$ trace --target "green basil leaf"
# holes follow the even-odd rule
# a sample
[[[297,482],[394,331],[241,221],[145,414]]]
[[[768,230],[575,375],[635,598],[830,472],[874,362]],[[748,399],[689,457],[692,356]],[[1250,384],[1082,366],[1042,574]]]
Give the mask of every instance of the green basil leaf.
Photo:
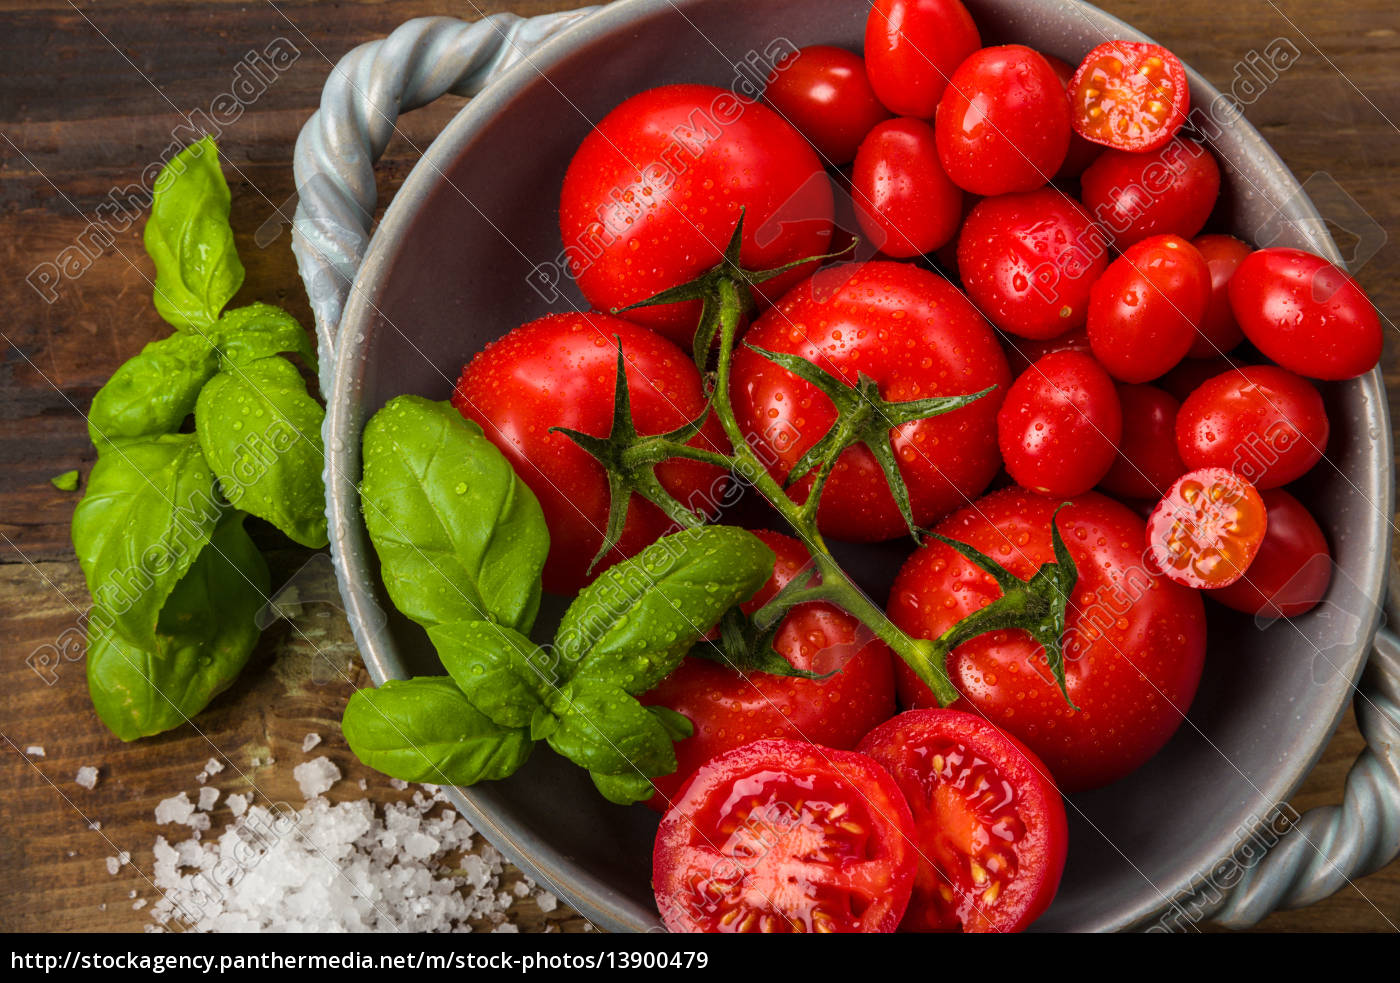
[[[49,480],[53,487],[61,491],[71,492],[78,490],[80,479],[80,472],[74,468],[54,476]]]
[[[608,800],[620,805],[629,805],[650,799],[656,791],[650,779],[635,772],[618,775],[608,775],[590,771],[590,776],[600,793]]]
[[[308,333],[290,313],[278,307],[261,302],[224,312],[213,331],[224,367],[242,365],[286,352],[296,353],[314,374],[319,367]]]
[[[151,212],[144,231],[144,244],[156,267],[154,303],[161,316],[179,330],[196,331],[214,324],[224,306],[236,293],[244,280],[244,270],[236,251],[232,229],[229,223],[230,193],[220,167],[217,147],[211,138],[206,137],[179,152],[160,172],[154,184]]]
[[[176,433],[194,408],[201,389],[218,369],[217,351],[206,339],[197,334],[178,334],[147,344],[141,352],[121,365],[94,397],[88,416],[89,435],[100,451],[112,440]]]
[[[727,609],[751,597],[771,575],[775,558],[771,550],[749,531],[729,526],[703,526],[663,537],[630,559],[609,568],[579,594],[564,615],[554,641],[563,677],[607,679],[633,694],[648,690],[677,667],[687,651],[717,624]]]
[[[343,714],[342,729],[350,748],[363,763],[387,775],[407,781],[462,785],[509,776],[525,763],[533,747],[527,731],[517,728],[502,728],[474,708],[448,677],[418,677],[407,680],[392,680],[375,689],[361,689],[352,695]]]
[[[118,442],[99,458],[90,474],[86,494],[77,505],[72,522],[72,539],[94,603],[111,614],[119,634],[139,649],[160,653],[156,630],[159,615],[171,593],[206,546],[225,508],[216,496],[214,477],[193,434],[175,434]]]
[[[474,707],[499,725],[507,727],[528,727],[537,710],[543,705],[540,693],[550,689],[547,657],[542,649],[526,637],[506,626],[484,621],[441,623],[428,628],[428,634],[447,672]]]
[[[657,705],[649,705],[645,708],[655,716],[661,724],[672,741],[677,742],[693,736],[694,732],[694,725],[688,717],[668,707]]]
[[[383,583],[398,610],[426,627],[445,622],[492,620],[527,634],[539,607],[540,576],[549,547],[548,531],[537,499],[476,424],[464,419],[449,403],[402,395],[388,402],[365,427],[361,492],[366,525],[380,560]]]
[[[285,359],[276,356],[226,368],[209,381],[199,395],[195,411],[198,440],[226,498],[236,507],[273,523],[294,541],[316,549],[328,543],[324,488],[322,480],[323,454],[321,428],[325,410],[308,393],[299,370]]]
[[[677,766],[672,740],[660,719],[620,687],[604,681],[576,679],[566,684],[550,701],[550,707],[560,722],[548,739],[550,746],[558,753],[590,771],[610,775],[637,773],[650,777],[672,773]]]
[[[221,521],[209,544],[170,595],[158,617],[159,654],[127,642],[117,633],[113,619],[104,609],[95,608],[89,620],[87,675],[92,700],[99,717],[121,740],[130,741],[178,727],[203,710],[216,695],[229,686],[246,664],[260,634],[255,618],[271,586],[267,564],[246,532],[241,515],[230,513]]]

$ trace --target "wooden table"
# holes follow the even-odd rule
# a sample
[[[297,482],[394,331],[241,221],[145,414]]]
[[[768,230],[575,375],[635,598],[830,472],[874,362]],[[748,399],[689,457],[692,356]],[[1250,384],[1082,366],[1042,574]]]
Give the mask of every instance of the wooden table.
[[[75,496],[52,488],[49,478],[72,467],[86,474],[94,460],[82,416],[93,394],[118,364],[167,330],[151,308],[139,222],[119,234],[48,302],[24,281],[30,270],[76,242],[110,191],[131,184],[171,141],[184,115],[209,107],[238,82],[240,59],[282,37],[301,54],[219,137],[223,152],[243,176],[231,175],[234,225],[249,284],[237,304],[257,299],[283,304],[309,324],[309,313],[289,249],[289,235],[274,219],[293,191],[289,154],[334,61],[356,44],[384,34],[409,17],[434,14],[474,17],[474,5],[408,0],[375,3],[88,0],[3,1],[0,87],[0,248],[3,252],[0,420],[0,654],[0,861],[9,882],[0,896],[0,929],[15,931],[139,931],[148,919],[127,896],[155,894],[131,866],[111,877],[102,860],[124,849],[145,868],[156,832],[151,813],[158,800],[187,788],[216,749],[241,761],[275,759],[247,773],[272,796],[300,802],[291,774],[307,732],[322,734],[321,748],[352,778],[367,777],[374,799],[400,795],[353,760],[338,732],[339,713],[353,684],[364,684],[364,673],[322,572],[321,602],[304,606],[295,624],[269,630],[243,679],[190,727],[127,746],[108,734],[90,710],[81,661],[61,662],[47,683],[25,661],[44,645],[69,640],[88,601],[67,533]],[[1302,56],[1246,110],[1298,176],[1323,175],[1310,184],[1324,213],[1355,233],[1359,214],[1391,237],[1360,268],[1359,279],[1393,321],[1400,312],[1400,129],[1400,9],[1390,0],[1243,0],[1224,14],[1210,0],[1110,0],[1102,4],[1174,49],[1224,89],[1248,72],[1242,54],[1282,37]],[[1280,931],[1392,931],[1400,921],[1400,864],[1394,864],[1317,906],[1271,917],[1260,927]],[[380,202],[386,200],[462,100],[447,99],[404,118],[379,170]],[[1349,715],[1293,804],[1299,810],[1338,798],[1345,773],[1362,743]],[[547,917],[528,903],[512,913],[527,930],[548,920],[574,930],[581,922],[562,908]],[[526,15],[575,4],[573,0],[479,2],[481,12],[509,9]],[[289,550],[273,556],[275,584],[295,574],[307,556]],[[1392,393],[1399,393],[1400,347],[1391,341],[1385,363]],[[101,781],[91,792],[73,783],[78,767],[100,765]],[[211,782],[229,793],[241,785],[226,771]],[[21,750],[42,744],[47,756],[28,760]]]

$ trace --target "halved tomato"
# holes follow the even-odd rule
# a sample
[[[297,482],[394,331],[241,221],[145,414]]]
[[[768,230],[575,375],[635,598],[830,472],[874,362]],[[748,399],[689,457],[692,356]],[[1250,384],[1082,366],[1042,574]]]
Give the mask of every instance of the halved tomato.
[[[1200,589],[1226,587],[1242,578],[1261,546],[1267,527],[1267,513],[1259,492],[1248,480],[1225,468],[1209,467],[1191,471],[1177,480],[1149,517],[1146,535],[1149,561],[1163,574],[1177,583]]]
[[[1189,88],[1184,66],[1169,50],[1151,43],[1114,40],[1095,46],[1080,64],[1068,86],[1074,130],[1089,141],[1122,150],[1140,152],[1156,149],[1168,142],[1185,123],[1190,104]]]

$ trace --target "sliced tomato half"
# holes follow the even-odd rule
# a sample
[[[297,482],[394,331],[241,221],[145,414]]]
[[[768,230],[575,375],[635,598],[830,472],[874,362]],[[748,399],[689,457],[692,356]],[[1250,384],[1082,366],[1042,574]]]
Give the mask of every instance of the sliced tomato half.
[[[1189,85],[1183,64],[1169,50],[1151,43],[1114,40],[1095,47],[1080,64],[1068,86],[1074,130],[1089,141],[1120,150],[1142,152],[1164,146],[1185,123],[1190,106]]]
[[[1151,513],[1146,528],[1148,559],[1161,573],[1177,583],[1200,589],[1227,587],[1244,577],[1264,538],[1267,527],[1267,513],[1262,498],[1251,482],[1226,468],[1210,467],[1191,471],[1177,480]]]

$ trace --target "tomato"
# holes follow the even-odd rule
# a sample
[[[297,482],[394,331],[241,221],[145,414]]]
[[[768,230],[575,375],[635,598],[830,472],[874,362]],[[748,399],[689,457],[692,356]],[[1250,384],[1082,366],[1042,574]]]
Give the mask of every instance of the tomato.
[[[888,770],[904,793],[913,815],[919,859],[913,894],[900,931],[1018,932],[1030,925],[1052,902],[1064,867],[1069,837],[1064,805],[1044,763],[1025,745],[975,714],[947,709],[910,710],[882,724],[862,741],[859,749]]]
[[[1329,434],[1329,423],[1321,395],[1306,379],[1277,366],[1252,366],[1228,371],[1202,384],[1184,401],[1176,422],[1177,447],[1188,468],[1222,467],[1237,472],[1261,489],[1278,487],[1300,478],[1323,457]]]
[[[1045,189],[984,199],[971,210],[959,235],[957,257],[960,280],[971,298],[997,327],[1025,338],[1052,338],[1085,325],[1091,287],[1108,265],[1103,236],[1080,205],[1056,189]]]
[[[1139,152],[1151,151],[1165,144],[1185,124],[1191,101],[1184,65],[1167,49],[1150,43],[1115,40],[1098,45],[1082,60],[1069,85],[1074,130],[1090,141],[1116,149]]]
[[[1160,377],[1182,360],[1194,342],[1210,297],[1211,278],[1208,266],[1194,246],[1177,236],[1154,236],[1134,244],[1109,266],[1091,290],[1087,330],[1094,355],[1117,380],[1139,384]]]
[[[890,432],[893,451],[908,488],[914,521],[925,526],[980,492],[997,472],[996,415],[1011,379],[1005,357],[985,320],[957,289],[936,274],[908,264],[881,261],[828,267],[795,288],[751,326],[734,356],[730,394],[738,424],[775,478],[783,480],[808,449],[827,433],[836,418],[832,402],[818,390],[745,346],[799,355],[854,386],[860,372],[875,380],[884,399],[894,401],[974,393],[995,385],[996,391],[955,412],[903,425]],[[868,542],[908,535],[906,527],[875,458],[864,445],[845,449],[824,489],[817,521],[823,533],[837,539]],[[804,502],[813,478],[808,474],[788,490],[796,500]]]
[[[1189,239],[1199,233],[1213,210],[1220,191],[1220,169],[1209,149],[1195,142],[1176,138],[1154,151],[1142,152],[1106,150],[1081,176],[1082,201],[1097,222],[1104,228],[1118,249],[1124,249],[1152,235],[1173,234]]]
[[[1206,359],[1188,358],[1154,383],[1169,393],[1180,402],[1184,402],[1201,384],[1221,374],[1243,366],[1247,363],[1232,357],[1218,356]]]
[[[1072,132],[1068,151],[1064,162],[1055,177],[1061,180],[1078,178],[1084,171],[1103,151],[1103,147],[1088,141],[1077,132]],[[1076,68],[1063,60],[1042,52],[1042,55],[1051,66],[1057,77],[1066,88],[1066,96],[1068,99],[1068,86]]]
[[[864,235],[886,256],[901,258],[915,257],[943,246],[957,233],[962,215],[962,191],[946,177],[939,162],[933,128],[921,120],[904,118],[883,122],[874,128],[859,147],[852,176],[853,196],[857,218]]]
[[[811,45],[779,59],[768,77],[764,97],[775,110],[809,140],[826,163],[835,165],[846,164],[853,160],[862,139],[878,123],[892,115],[878,100],[867,77],[864,61],[860,56],[842,48],[824,45]]]
[[[1223,355],[1237,347],[1245,338],[1237,323],[1229,303],[1228,284],[1238,266],[1252,251],[1252,247],[1232,236],[1214,234],[1199,236],[1191,241],[1205,259],[1211,274],[1211,296],[1196,339],[1188,354],[1188,358],[1197,359]]]
[[[1154,386],[1119,384],[1117,390],[1123,415],[1123,432],[1114,462],[1100,483],[1102,489],[1121,498],[1158,500],[1176,479],[1188,470],[1178,453],[1176,439],[1176,422],[1180,402],[1167,392]]]
[[[1092,492],[1074,499],[1056,521],[1079,572],[1064,645],[1067,691],[1079,711],[1070,710],[1044,662],[1044,650],[1023,631],[1012,629],[982,635],[956,647],[948,661],[949,676],[964,697],[954,707],[975,711],[1025,743],[1049,767],[1062,791],[1069,793],[1105,785],[1132,772],[1163,746],[1184,718],[1200,679],[1205,649],[1205,617],[1200,595],[1142,567],[1145,522],[1126,507]],[[935,638],[959,620],[1002,595],[994,580],[951,548],[931,538],[904,564],[891,589],[889,615],[899,627],[916,637]],[[1050,521],[1060,502],[1018,488],[990,494],[940,523],[936,531],[981,550],[1019,577],[1028,578],[1044,563],[1054,561]],[[902,704],[917,707],[937,706],[934,696],[902,662],[895,667]]]
[[[1048,354],[1058,351],[1074,351],[1089,355],[1093,355],[1086,330],[1082,327],[1050,339],[1024,339],[1013,336],[1003,336],[1002,340],[1013,374],[1019,376],[1034,362]]]
[[[750,743],[710,760],[688,781],[659,825],[655,842],[652,881],[664,927],[673,932],[763,932],[767,933],[892,932],[908,905],[917,863],[912,815],[896,782],[869,756],[795,741],[767,740]]]
[[[699,416],[705,405],[700,376],[688,354],[650,330],[605,314],[552,314],[522,326],[491,343],[465,366],[452,396],[452,404],[467,418],[476,421],[539,500],[550,534],[550,549],[543,575],[546,590],[571,595],[613,563],[632,555],[676,527],[657,506],[634,497],[620,541],[589,575],[587,567],[603,543],[610,498],[605,468],[563,433],[549,433],[551,427],[564,427],[603,437],[611,431],[618,339],[624,349],[633,423],[642,435],[668,432]],[[701,505],[711,516],[717,512],[729,481],[725,472],[716,466],[675,458],[658,464],[655,471],[663,487],[685,505]],[[728,445],[718,421],[711,414],[690,444],[727,454]]]
[[[940,158],[949,177],[966,191],[985,196],[1038,189],[1056,175],[1067,154],[1071,129],[1064,88],[1044,56],[1020,44],[980,49],[958,66],[941,98],[934,124]]]
[[[675,744],[679,768],[671,775],[653,780],[658,792],[648,804],[663,811],[684,780],[709,758],[754,740],[770,738],[801,740],[841,749],[853,748],[865,733],[895,712],[893,664],[890,650],[855,618],[829,603],[809,603],[798,606],[786,615],[773,642],[775,650],[797,669],[836,674],[820,680],[776,676],[760,672],[746,674],[702,657],[691,657],[642,699],[644,703],[668,706],[691,719],[695,734]],[[810,555],[796,539],[766,530],[755,534],[776,553],[774,575],[742,609],[747,613],[755,612],[810,563]]]
[[[1210,467],[1191,471],[1177,480],[1149,517],[1146,535],[1149,563],[1176,583],[1195,588],[1224,588],[1240,579],[1249,568],[1265,535],[1267,524],[1266,508],[1253,484],[1227,469]]]
[[[1231,585],[1207,592],[1208,596],[1236,610],[1262,618],[1296,617],[1312,609],[1325,597],[1331,579],[1333,560],[1326,538],[1314,517],[1295,497],[1281,489],[1270,489],[1260,493],[1267,515],[1267,529],[1254,559],[1243,577]]]
[[[1123,414],[1113,381],[1091,356],[1075,352],[1058,352],[1042,357],[1014,381],[998,415],[998,443],[1008,472],[1020,486],[1055,497],[1069,497],[1088,491],[1104,477],[1114,460],[1123,427]]]
[[[1323,258],[1295,249],[1271,248],[1254,251],[1241,262],[1228,286],[1231,309],[1246,337],[1268,358],[1299,374],[1323,380],[1342,380],[1356,377],[1375,367],[1381,353],[1382,333],[1379,316],[1373,304],[1353,278]]]
[[[957,67],[982,44],[975,22],[960,0],[876,0],[866,20],[864,46],[867,70],[872,87],[882,103],[896,114],[927,119],[933,117],[948,81]]]
[[[696,85],[670,85],[646,91],[627,99],[599,122],[580,145],[565,174],[560,205],[560,227],[569,267],[587,301],[600,310],[616,310],[688,281],[717,265],[745,208],[742,263],[750,269],[766,269],[827,252],[831,237],[833,207],[831,186],[811,145],[773,110],[716,87]],[[688,350],[701,312],[699,300],[630,310],[626,318],[653,327]],[[755,288],[755,299],[765,304],[812,271],[805,264]]]

